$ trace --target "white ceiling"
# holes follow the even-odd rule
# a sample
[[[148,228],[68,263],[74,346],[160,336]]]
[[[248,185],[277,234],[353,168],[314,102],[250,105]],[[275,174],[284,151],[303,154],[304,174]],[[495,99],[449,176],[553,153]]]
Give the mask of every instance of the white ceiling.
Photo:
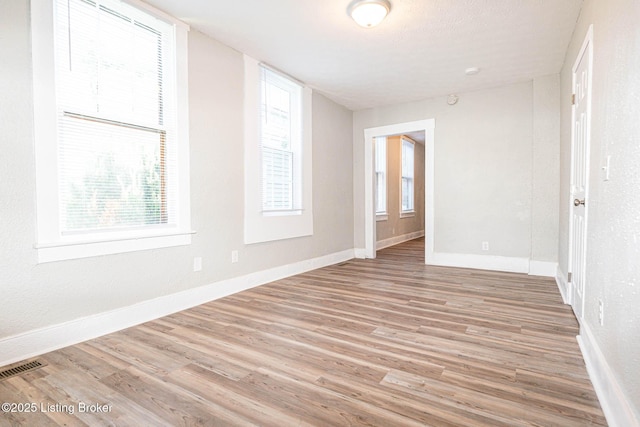
[[[372,29],[359,28],[345,13],[350,0],[146,0],[151,4],[186,22],[196,29],[234,48],[287,73],[339,103],[353,110],[400,103],[530,80],[535,77],[559,72],[582,4],[582,0],[392,0],[391,13],[381,25]],[[482,70],[477,76],[465,76],[464,69],[476,66]]]

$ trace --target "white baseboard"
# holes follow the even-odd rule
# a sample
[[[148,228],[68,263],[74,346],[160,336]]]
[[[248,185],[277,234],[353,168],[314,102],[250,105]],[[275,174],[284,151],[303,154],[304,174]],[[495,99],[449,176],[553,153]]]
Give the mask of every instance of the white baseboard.
[[[528,274],[531,275],[549,277],[555,278],[557,273],[558,265],[556,262],[539,261],[533,260],[529,260],[529,269]]]
[[[12,336],[0,340],[0,366],[4,366],[62,348],[146,322],[254,287],[280,279],[349,260],[355,257],[352,249],[287,265],[253,273],[239,277],[220,281],[211,284],[142,302],[129,306]]]
[[[427,263],[431,265],[457,267],[498,271],[524,273],[531,275],[550,277],[556,277],[557,271],[557,263],[530,260],[526,258],[465,254],[445,253],[434,252]]]
[[[376,249],[379,250],[411,240],[425,236],[424,230],[414,232],[402,235],[396,236],[387,239],[376,241]]]
[[[510,272],[525,273],[529,273],[529,259],[525,258],[494,256],[467,254],[461,254],[434,252],[431,256],[427,263],[432,265],[467,268],[489,270]]]
[[[567,279],[562,271],[558,268],[555,278],[557,285],[563,300],[564,304],[571,305],[571,290],[569,285]]]
[[[361,259],[365,259],[366,257],[366,249],[362,248],[355,248],[354,251],[355,258]]]
[[[581,324],[580,334],[577,338],[587,369],[588,373],[597,395],[608,423],[612,427],[640,427],[640,415],[634,411],[633,404],[627,397],[621,388],[619,383],[613,373],[594,337],[590,329],[586,323]],[[636,412],[640,408],[635,408]]]

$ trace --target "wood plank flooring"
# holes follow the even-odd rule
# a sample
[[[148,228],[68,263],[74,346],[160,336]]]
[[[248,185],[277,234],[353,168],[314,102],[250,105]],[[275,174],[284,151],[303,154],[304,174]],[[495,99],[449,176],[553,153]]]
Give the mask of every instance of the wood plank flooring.
[[[36,402],[37,410],[31,413],[0,413],[0,426],[109,426],[575,426],[606,425],[575,338],[579,328],[570,307],[563,305],[554,280],[523,275],[425,266],[422,257],[424,241],[420,239],[380,251],[376,260],[355,260],[288,278],[196,307],[164,318],[39,357],[46,367],[0,382],[0,402]],[[82,403],[108,405],[90,408],[82,407]]]

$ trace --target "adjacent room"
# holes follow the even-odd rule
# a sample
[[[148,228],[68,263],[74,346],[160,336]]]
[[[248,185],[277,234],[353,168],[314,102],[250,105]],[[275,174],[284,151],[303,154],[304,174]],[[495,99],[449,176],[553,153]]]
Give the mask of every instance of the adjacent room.
[[[417,426],[640,426],[640,191],[640,27],[640,3],[633,0],[327,0],[323,1],[247,0],[0,0],[0,129],[0,291],[0,426],[68,425]]]

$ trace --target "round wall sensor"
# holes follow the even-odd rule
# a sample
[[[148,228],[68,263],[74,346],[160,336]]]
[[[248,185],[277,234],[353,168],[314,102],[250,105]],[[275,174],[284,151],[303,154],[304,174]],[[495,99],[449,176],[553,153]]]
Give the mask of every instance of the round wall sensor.
[[[459,97],[457,95],[453,94],[452,94],[448,96],[447,101],[448,105],[455,105],[458,101]]]

